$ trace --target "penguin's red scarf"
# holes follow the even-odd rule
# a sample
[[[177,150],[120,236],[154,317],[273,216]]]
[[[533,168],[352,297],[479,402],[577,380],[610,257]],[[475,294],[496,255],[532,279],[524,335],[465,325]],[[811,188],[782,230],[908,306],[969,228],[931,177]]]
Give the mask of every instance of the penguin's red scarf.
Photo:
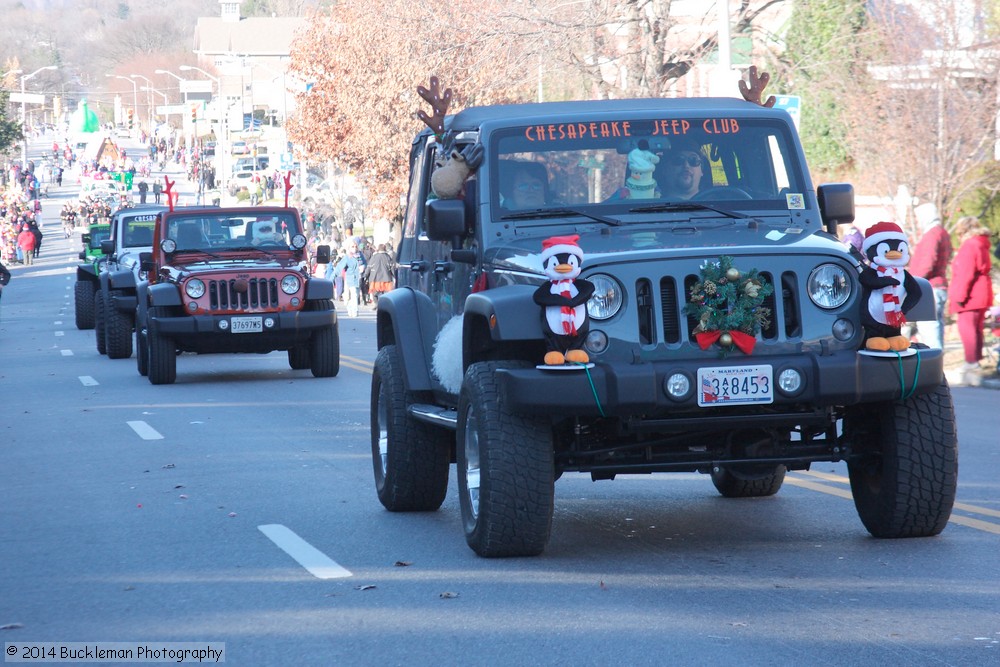
[[[883,310],[886,324],[893,327],[898,327],[905,323],[906,319],[900,308],[903,287],[904,269],[900,267],[891,267],[875,266],[876,270],[879,274],[894,278],[900,282],[896,285],[882,288]]]
[[[577,335],[577,329],[575,323],[575,308],[567,306],[561,306],[561,319],[564,335],[568,335],[573,336]],[[573,280],[556,280],[552,282],[555,288],[559,290],[560,295],[567,299],[571,299],[573,295],[568,288],[573,284]]]

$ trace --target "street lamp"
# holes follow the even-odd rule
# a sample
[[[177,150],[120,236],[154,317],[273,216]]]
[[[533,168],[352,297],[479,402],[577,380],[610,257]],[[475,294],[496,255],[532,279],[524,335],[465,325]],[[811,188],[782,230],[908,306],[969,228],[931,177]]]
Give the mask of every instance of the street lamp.
[[[157,69],[154,73],[159,74],[165,74],[170,76],[176,79],[180,82],[184,82],[187,80],[169,71],[161,69]],[[184,98],[184,102],[187,102],[187,91],[183,92]]]
[[[218,89],[218,94],[216,100],[218,119],[218,139],[216,148],[219,167],[217,171],[217,177],[220,191],[225,192],[227,179],[225,169],[225,160],[228,152],[226,139],[228,134],[225,124],[225,106],[222,94],[221,78],[216,77],[197,67],[188,65],[180,65],[178,70],[185,71],[195,71],[199,72],[215,83]]]
[[[55,65],[43,67],[29,74],[20,77],[21,89],[21,119],[22,135],[24,135],[24,129],[26,122],[25,93],[25,82],[29,79],[46,70],[55,70],[59,68]],[[27,166],[27,161],[26,149],[27,143],[27,136],[25,135],[22,142],[21,155],[22,166]]]
[[[147,97],[149,106],[148,107],[148,131],[151,136],[153,133],[154,116],[153,111],[153,99],[151,91]],[[148,89],[152,91],[153,82],[148,78],[139,74],[130,74],[129,76],[133,78],[138,78],[144,80],[148,85]]]
[[[114,78],[121,79],[127,81],[132,85],[133,89],[133,107],[137,112],[138,106],[138,100],[137,93],[138,87],[135,81],[129,77],[118,75],[106,74],[105,76],[109,78]]]

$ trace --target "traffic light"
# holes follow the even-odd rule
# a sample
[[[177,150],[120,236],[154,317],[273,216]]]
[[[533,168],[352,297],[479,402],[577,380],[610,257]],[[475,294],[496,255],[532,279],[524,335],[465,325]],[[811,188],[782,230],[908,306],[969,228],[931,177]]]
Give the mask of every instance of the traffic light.
[[[128,124],[128,129],[134,129],[134,109],[129,108],[127,112]]]
[[[192,123],[196,123],[197,121],[197,105],[192,105],[191,110],[191,119]]]

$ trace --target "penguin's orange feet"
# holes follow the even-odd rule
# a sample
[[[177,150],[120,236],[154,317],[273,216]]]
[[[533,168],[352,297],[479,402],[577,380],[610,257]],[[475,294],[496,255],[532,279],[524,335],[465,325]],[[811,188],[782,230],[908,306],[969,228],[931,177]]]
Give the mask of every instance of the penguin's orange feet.
[[[589,357],[585,351],[576,349],[567,352],[565,356],[566,357],[566,361],[571,362],[585,364],[589,362]]]
[[[559,365],[563,365],[565,362],[565,358],[563,354],[557,351],[551,351],[545,354],[544,360],[544,364],[552,366]]]
[[[891,348],[888,339],[881,337],[874,337],[868,339],[865,344],[866,349],[876,351],[887,351]]]

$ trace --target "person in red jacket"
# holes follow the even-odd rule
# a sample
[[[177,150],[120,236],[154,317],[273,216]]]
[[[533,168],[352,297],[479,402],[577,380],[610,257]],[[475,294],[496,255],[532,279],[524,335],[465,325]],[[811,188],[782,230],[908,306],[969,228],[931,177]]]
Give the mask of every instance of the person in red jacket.
[[[24,224],[17,238],[16,245],[22,250],[22,261],[24,265],[33,265],[33,256],[36,245],[36,237],[27,224]]]
[[[951,266],[951,278],[948,291],[951,313],[957,315],[958,328],[963,347],[965,363],[962,370],[966,372],[978,370],[983,354],[984,337],[983,332],[986,310],[992,306],[994,296],[990,274],[991,267],[989,230],[982,226],[976,217],[968,216],[959,219],[954,230],[961,243]]]
[[[936,320],[913,322],[921,342],[933,348],[944,349],[944,323],[948,290],[947,271],[953,252],[952,240],[944,228],[936,205],[932,203],[925,203],[915,208],[914,212],[922,231],[922,235],[912,252],[908,271],[913,275],[927,279],[933,289],[936,312]]]

